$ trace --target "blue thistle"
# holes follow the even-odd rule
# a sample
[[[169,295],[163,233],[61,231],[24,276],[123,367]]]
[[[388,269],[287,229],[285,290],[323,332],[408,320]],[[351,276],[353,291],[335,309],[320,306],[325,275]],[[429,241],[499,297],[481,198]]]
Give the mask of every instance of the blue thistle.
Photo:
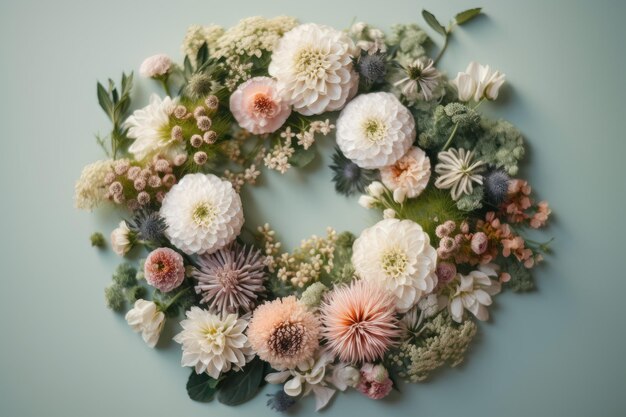
[[[358,193],[363,193],[368,184],[377,179],[377,171],[364,169],[360,167],[352,161],[344,156],[338,147],[336,148],[335,153],[332,157],[333,164],[330,167],[334,174],[332,179],[335,184],[335,188],[338,193],[348,196]]]
[[[166,229],[166,224],[157,211],[142,210],[135,215],[132,221],[128,222],[130,230],[136,233],[139,240],[150,242],[160,242],[163,238],[163,234]]]
[[[488,173],[484,176],[483,183],[485,194],[489,202],[497,206],[503,203],[507,197],[510,178],[507,173],[499,169],[498,170],[494,170]]]
[[[290,408],[297,402],[297,398],[287,395],[282,389],[273,394],[267,394],[267,396],[271,398],[267,401],[267,406],[274,410],[278,412],[285,412]]]
[[[383,82],[387,72],[386,63],[386,58],[385,54],[379,53],[373,54],[366,54],[360,57],[357,67],[360,74],[368,85],[370,85]]]

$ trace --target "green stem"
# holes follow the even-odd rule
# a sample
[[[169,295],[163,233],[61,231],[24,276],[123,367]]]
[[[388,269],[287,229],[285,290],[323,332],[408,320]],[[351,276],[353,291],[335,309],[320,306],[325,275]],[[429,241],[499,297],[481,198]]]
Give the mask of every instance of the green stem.
[[[183,294],[187,292],[192,287],[186,287],[185,289],[181,290],[172,298],[170,300],[163,308],[163,311],[167,311],[181,296]]]
[[[456,134],[459,126],[459,122],[457,122],[454,127],[448,139],[442,148],[441,151],[445,151],[450,145]]]
[[[444,39],[444,43],[441,49],[436,57],[433,62],[434,63],[432,64],[436,66],[439,61],[442,57],[447,48],[450,34],[452,32],[448,31],[447,31]]]
[[[160,83],[164,90],[166,94],[166,95],[171,97],[171,94],[170,89],[168,85],[167,80],[166,78],[159,78]]]

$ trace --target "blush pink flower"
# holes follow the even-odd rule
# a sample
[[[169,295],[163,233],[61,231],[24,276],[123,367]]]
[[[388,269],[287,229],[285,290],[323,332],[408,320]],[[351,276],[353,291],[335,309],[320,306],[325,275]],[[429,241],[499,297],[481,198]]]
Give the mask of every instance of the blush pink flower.
[[[285,123],[291,112],[290,107],[286,101],[281,98],[277,90],[276,81],[268,77],[254,77],[240,85],[230,98],[230,109],[233,115],[241,127],[254,134],[258,134],[271,133],[277,130]]]
[[[389,376],[387,369],[381,365],[376,365],[369,363],[365,363],[360,370],[360,381],[357,387],[357,390],[365,395],[369,398],[377,400],[386,397],[392,389],[393,383]]]
[[[168,292],[180,286],[184,279],[185,275],[185,269],[183,259],[181,255],[172,249],[163,247],[153,250],[148,256],[144,264],[144,272],[147,283],[163,292]]]
[[[321,310],[324,336],[328,342],[326,346],[340,361],[350,363],[368,362],[382,358],[387,350],[396,343],[402,331],[395,314],[396,297],[392,293],[382,288],[375,281],[367,280],[358,280],[353,282],[348,286],[335,287],[323,304]]]
[[[157,78],[162,77],[169,73],[172,66],[172,61],[167,55],[163,54],[158,54],[147,58],[143,61],[139,69],[140,74],[144,77],[149,78]]]

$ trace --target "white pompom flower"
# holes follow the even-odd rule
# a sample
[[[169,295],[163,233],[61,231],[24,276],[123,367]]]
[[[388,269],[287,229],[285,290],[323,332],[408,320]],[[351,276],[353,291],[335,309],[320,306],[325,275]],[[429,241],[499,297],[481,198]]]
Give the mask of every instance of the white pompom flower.
[[[279,91],[292,105],[294,110],[304,115],[310,115],[339,110],[355,95],[358,87],[358,74],[354,71],[352,62],[356,49],[355,45],[346,33],[324,25],[310,23],[300,25],[286,33],[279,42],[272,55],[272,60],[268,68],[269,74],[277,80]]]
[[[181,344],[183,352],[181,362],[182,366],[193,367],[198,375],[205,372],[214,379],[218,379],[222,373],[232,370],[238,371],[254,357],[245,333],[248,323],[244,319],[238,318],[236,314],[231,314],[221,317],[195,306],[186,313],[186,319],[181,321],[182,331],[174,337],[174,341]]]
[[[174,185],[166,195],[162,203],[160,213],[167,226],[165,234],[172,244],[187,254],[201,254],[215,252],[233,241],[240,232],[244,222],[241,200],[231,183],[211,174],[197,174],[187,174],[179,183]]]
[[[364,230],[354,243],[352,261],[357,274],[361,279],[377,281],[396,296],[398,312],[406,312],[412,307],[424,296],[432,292],[438,281],[435,273],[437,257],[436,250],[431,246],[429,237],[418,224],[410,220],[384,219],[373,226]]]
[[[407,152],[415,140],[416,135],[415,120],[410,112],[393,94],[385,92],[377,92],[358,96],[347,105],[341,113],[337,121],[337,143],[344,155],[362,168],[371,169],[381,168],[393,164]]]

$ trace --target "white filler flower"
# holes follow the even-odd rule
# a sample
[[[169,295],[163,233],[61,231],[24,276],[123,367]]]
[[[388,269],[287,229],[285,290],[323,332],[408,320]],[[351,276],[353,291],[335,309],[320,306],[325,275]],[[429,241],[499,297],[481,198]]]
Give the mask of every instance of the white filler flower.
[[[137,160],[141,160],[153,154],[159,152],[172,157],[182,152],[182,143],[173,138],[169,129],[167,128],[169,124],[169,117],[178,103],[178,98],[173,99],[168,96],[162,99],[154,93],[150,98],[149,104],[144,108],[136,110],[124,123],[124,127],[128,129],[128,137],[134,139],[128,150]]]
[[[153,348],[157,343],[165,321],[165,314],[159,310],[154,302],[142,299],[138,299],[135,303],[133,308],[126,314],[125,319],[135,332],[141,332],[143,339],[149,347]]]
[[[327,26],[310,23],[297,26],[282,37],[272,55],[272,60],[268,68],[269,74],[277,80],[279,92],[293,105],[294,110],[304,115],[312,115],[341,109],[349,99],[355,95],[358,87],[358,76],[353,67],[352,61],[356,48],[347,34]]]
[[[364,230],[354,243],[352,260],[357,274],[361,279],[378,281],[397,297],[397,312],[406,312],[418,302],[421,297],[432,292],[437,283],[437,278],[435,273],[437,257],[436,250],[431,246],[429,237],[418,224],[410,220],[384,219],[373,226]]]
[[[187,319],[181,321],[182,331],[174,337],[174,341],[181,344],[183,352],[181,362],[182,366],[195,368],[196,373],[200,374],[205,372],[214,379],[218,379],[221,374],[232,369],[239,370],[254,357],[247,338],[244,332],[248,324],[244,319],[239,319],[236,314],[229,314],[222,318],[198,307],[194,306],[186,313]]]
[[[462,149],[451,149],[438,154],[439,162],[434,169],[439,176],[435,182],[435,186],[440,189],[450,189],[451,193],[452,199],[456,201],[464,194],[471,194],[473,191],[473,182],[482,185],[482,176],[478,174],[484,167],[484,161],[473,161],[473,152],[468,152]]]
[[[187,174],[179,183],[172,187],[163,200],[160,213],[167,226],[165,233],[171,243],[187,254],[196,254],[211,253],[222,248],[234,240],[241,230],[244,221],[241,200],[230,182],[221,179],[213,174]]]
[[[391,93],[383,92],[372,93],[360,95],[350,102],[341,113],[337,121],[337,143],[344,155],[362,168],[371,169],[379,168],[393,164],[405,154],[414,142],[416,136],[415,121],[409,110]]]

